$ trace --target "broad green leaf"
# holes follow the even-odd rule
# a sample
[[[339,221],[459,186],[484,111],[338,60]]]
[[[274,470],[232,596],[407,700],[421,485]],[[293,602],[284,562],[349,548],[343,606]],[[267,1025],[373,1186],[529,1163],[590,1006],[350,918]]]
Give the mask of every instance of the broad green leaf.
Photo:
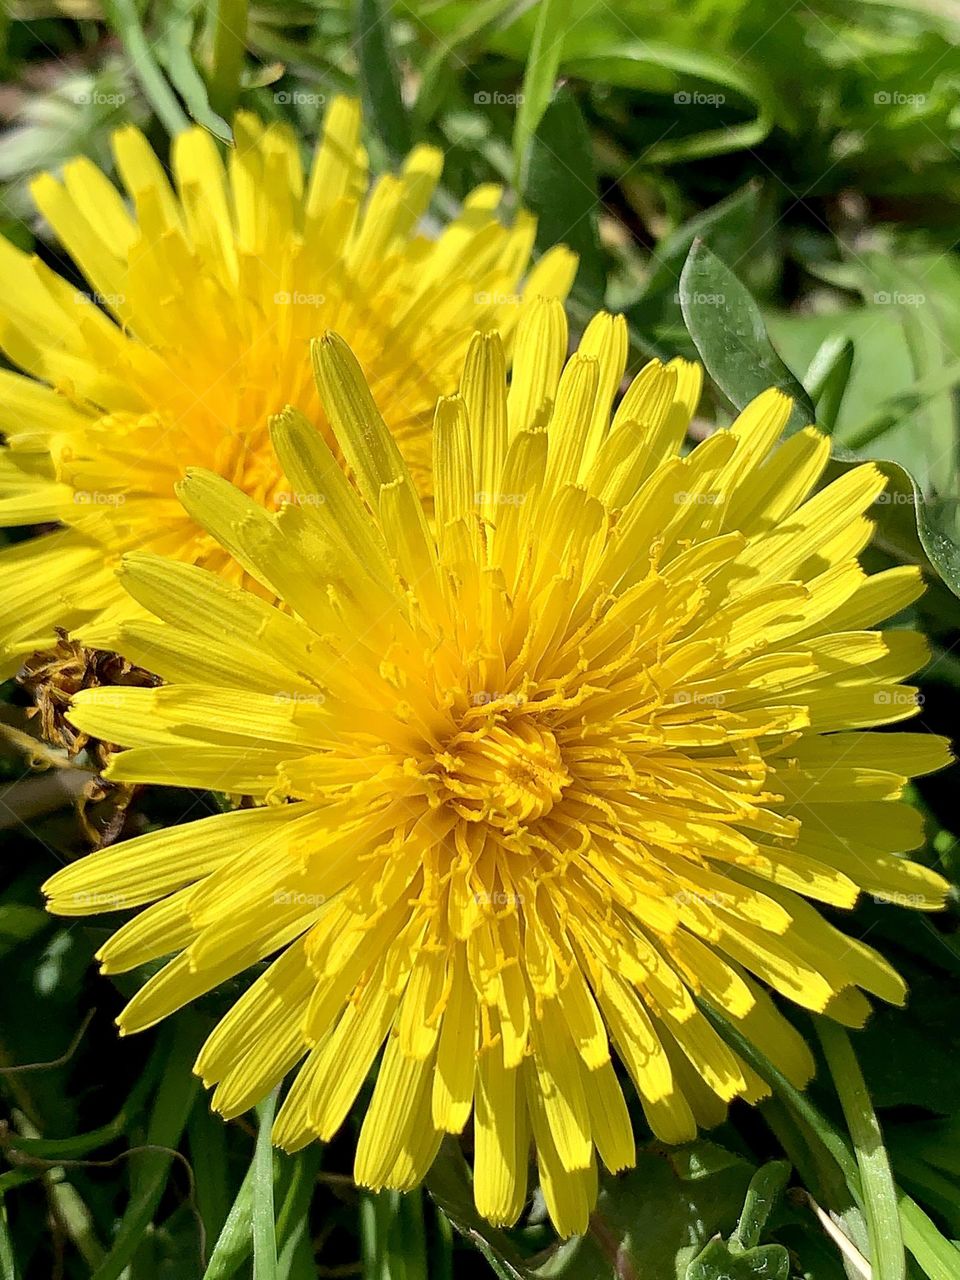
[[[687,328],[710,375],[735,406],[741,409],[766,387],[775,386],[794,398],[794,408],[786,430],[788,434],[816,420],[815,410],[806,391],[777,354],[769,340],[758,306],[734,273],[699,240],[692,247],[681,277],[681,303]],[[927,502],[913,477],[898,463],[880,460],[878,464],[889,480],[884,497],[895,534],[891,549],[905,558],[925,557],[951,590],[960,597],[960,544],[949,522],[951,511],[945,504]],[[834,467],[845,468],[864,461],[845,449],[833,449]],[[910,520],[896,518],[903,513],[912,513]]]
[[[389,0],[356,0],[355,35],[359,66],[359,81],[367,119],[394,162],[402,160],[411,147],[410,124],[401,94],[399,74],[395,62],[391,39],[391,27],[389,15]]]
[[[274,1169],[271,1133],[276,1106],[277,1094],[275,1090],[258,1108],[259,1125],[253,1164],[252,1211],[253,1267],[253,1280],[277,1280],[277,1244],[274,1205]]]
[[[438,1206],[459,1232],[479,1251],[489,1264],[498,1280],[529,1280],[527,1272],[514,1246],[504,1232],[492,1226],[479,1216],[475,1207],[470,1179],[460,1147],[454,1138],[446,1137],[426,1177],[425,1185]]]
[[[794,399],[794,406],[787,430],[792,432],[815,421],[815,410],[802,385],[781,359],[770,343],[760,311],[752,297],[731,269],[716,256],[702,240],[694,240],[680,279],[680,301],[685,323],[709,374],[732,403],[741,409],[763,391],[775,386]]]
[[[906,1263],[897,1205],[897,1194],[879,1124],[858,1063],[846,1031],[828,1018],[817,1018],[815,1024],[844,1113],[860,1171],[870,1243],[870,1255],[873,1266],[882,1280],[906,1280]]]
[[[873,251],[857,257],[858,274],[866,302],[872,312],[889,311],[895,316],[912,367],[914,383],[922,384],[937,377],[954,359],[956,324],[960,314],[960,278],[954,269],[948,275],[931,274],[939,264],[924,258],[893,257]],[[958,456],[956,418],[950,387],[945,387],[926,396],[910,417],[917,459],[911,470],[941,495],[955,493]]]
[[[197,1106],[192,1112],[187,1128],[189,1156],[193,1170],[197,1206],[204,1228],[205,1239],[212,1245],[220,1237],[230,1209],[231,1197],[228,1163],[227,1126],[208,1106]]]
[[[605,274],[596,222],[598,202],[591,141],[574,95],[566,88],[558,91],[542,116],[531,144],[522,199],[525,205],[538,216],[537,243],[541,251],[562,242],[578,254],[580,261],[574,291],[595,309],[602,305],[605,291]]]
[[[526,65],[514,128],[513,141],[515,185],[521,190],[526,186],[525,173],[528,157],[528,148],[552,99],[564,41],[573,10],[572,0],[540,0],[536,13],[536,23]]]

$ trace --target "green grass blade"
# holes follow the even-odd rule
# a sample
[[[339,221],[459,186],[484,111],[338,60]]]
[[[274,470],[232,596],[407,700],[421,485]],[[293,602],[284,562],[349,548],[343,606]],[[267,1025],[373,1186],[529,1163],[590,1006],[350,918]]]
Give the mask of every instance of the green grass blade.
[[[251,1163],[240,1189],[230,1210],[209,1261],[203,1280],[229,1280],[235,1276],[252,1251],[252,1219],[254,1164]]]
[[[542,253],[562,241],[579,256],[579,266],[574,288],[578,297],[594,310],[603,305],[606,287],[606,276],[597,227],[597,210],[599,203],[590,137],[575,97],[568,89],[560,89],[546,108],[530,144],[522,197],[524,205],[537,216],[537,245]]]
[[[248,24],[248,0],[219,0],[214,19],[213,52],[209,86],[209,100],[216,119],[230,115],[236,105],[240,92]],[[232,133],[227,125],[226,136],[229,141]],[[205,120],[200,121],[210,127]]]
[[[402,99],[399,73],[396,66],[390,36],[389,7],[380,0],[356,0],[356,45],[359,62],[359,78],[366,117],[395,163],[401,161],[411,147],[410,122]]]
[[[13,1246],[8,1227],[6,1209],[2,1195],[0,1195],[0,1280],[19,1280],[13,1251]]]
[[[519,191],[525,186],[525,170],[528,148],[552,98],[571,9],[570,0],[541,0],[537,13],[537,19],[523,81],[520,100],[514,127],[513,141],[515,185]]]
[[[253,1271],[254,1280],[277,1280],[278,1268],[276,1226],[274,1210],[274,1176],[271,1134],[276,1106],[276,1090],[259,1107],[260,1122],[253,1164],[252,1225],[254,1266]]]
[[[825,434],[832,434],[849,381],[854,357],[854,345],[850,339],[834,337],[826,340],[815,354],[803,379],[803,383],[816,407],[817,425]]]
[[[131,1172],[131,1198],[108,1255],[92,1276],[92,1280],[118,1280],[129,1264],[141,1242],[144,1232],[152,1221],[168,1180],[171,1165],[199,1087],[199,1082],[191,1070],[196,1051],[195,1027],[188,1018],[181,1018],[173,1024],[172,1039],[166,1060],[166,1070],[161,1078],[149,1124],[145,1144],[149,1149],[134,1157],[139,1163]]]
[[[187,129],[190,123],[154,57],[152,46],[146,35],[134,0],[104,0],[104,7],[109,23],[121,40],[145,95],[163,126],[171,137]]]
[[[906,1262],[897,1204],[898,1196],[879,1124],[861,1071],[846,1031],[838,1024],[826,1018],[817,1018],[815,1024],[843,1110],[859,1167],[870,1242],[871,1259],[877,1280],[906,1280]]]

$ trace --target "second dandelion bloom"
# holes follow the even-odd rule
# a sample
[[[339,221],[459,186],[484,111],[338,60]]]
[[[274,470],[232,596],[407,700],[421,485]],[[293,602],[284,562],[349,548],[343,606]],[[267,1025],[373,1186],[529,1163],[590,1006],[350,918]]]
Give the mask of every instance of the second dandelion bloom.
[[[269,506],[292,500],[267,438],[267,418],[289,402],[332,442],[310,372],[308,340],[332,325],[346,335],[360,359],[379,407],[425,495],[429,496],[430,415],[437,395],[453,390],[469,337],[476,328],[514,326],[522,293],[565,296],[575,269],[573,254],[557,247],[528,271],[536,224],[523,212],[507,227],[497,219],[501,189],[487,185],[471,193],[458,217],[425,231],[422,223],[440,176],[442,155],[435,147],[415,147],[399,174],[370,183],[357,102],[339,97],[331,103],[309,173],[304,171],[292,131],[241,112],[226,165],[209,135],[196,127],[174,139],[171,181],[145,138],[131,126],[112,140],[123,195],[89,159],[71,161],[60,178],[44,174],[32,186],[38,208],[87,282],[84,291],[1,237],[0,349],[23,373],[0,371],[0,525],[61,524],[61,528],[0,553],[0,678],[13,673],[23,658],[54,643],[56,627],[74,628],[128,606],[112,572],[122,552],[139,547],[237,576],[237,567],[176,502],[173,486],[190,464],[210,468]]]
[[[765,1085],[714,1031],[703,1005],[735,1024],[796,1085],[812,1076],[812,1054],[771,996],[858,1026],[875,998],[901,1003],[905,984],[879,953],[828,924],[816,904],[849,909],[863,890],[934,911],[948,888],[934,871],[900,856],[923,842],[921,817],[901,798],[908,777],[947,763],[946,743],[927,734],[869,731],[910,717],[917,701],[902,680],[926,660],[920,636],[874,629],[921,591],[913,568],[867,576],[859,565],[884,477],[866,464],[819,490],[829,443],[811,428],[780,442],[791,404],[772,390],[685,457],[680,450],[700,386],[694,366],[649,364],[613,410],[627,355],[623,321],[599,315],[568,362],[562,308],[546,301],[524,315],[509,387],[501,339],[482,333],[470,345],[458,394],[439,401],[434,427],[435,522],[425,519],[413,479],[347,347],[333,336],[316,345],[322,398],[355,488],[315,430],[294,410],[276,419],[272,434],[285,474],[308,500],[272,514],[212,472],[193,473],[180,490],[187,512],[263,591],[245,591],[197,567],[134,555],[123,572],[129,592],[157,621],[124,624],[116,648],[169,682],[159,689],[95,689],[79,696],[72,715],[81,730],[131,747],[110,762],[111,778],[228,790],[266,803],[124,842],[59,872],[47,885],[53,911],[145,907],[101,949],[104,970],[116,973],[177,952],[141,990],[120,1018],[126,1033],[146,1027],[258,961],[274,958],[213,1032],[196,1064],[224,1115],[240,1114],[297,1067],[273,1134],[287,1150],[336,1133],[378,1063],[356,1153],[356,1179],[371,1187],[411,1188],[427,1171],[443,1136],[472,1124],[477,1208],[494,1223],[515,1222],[526,1200],[531,1147],[550,1214],[562,1234],[584,1231],[596,1197],[598,1160],[616,1172],[635,1160],[626,1078],[657,1138],[678,1143],[721,1121],[730,1100],[762,1097]]]

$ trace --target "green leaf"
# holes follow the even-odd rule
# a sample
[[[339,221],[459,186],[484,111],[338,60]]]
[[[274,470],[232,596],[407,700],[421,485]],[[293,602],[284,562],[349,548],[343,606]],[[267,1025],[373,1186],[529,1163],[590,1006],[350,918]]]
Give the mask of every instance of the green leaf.
[[[786,1185],[790,1174],[790,1164],[785,1161],[772,1161],[758,1170],[751,1181],[738,1225],[731,1240],[740,1250],[747,1250],[757,1246],[767,1221]]]
[[[817,425],[825,434],[832,434],[838,417],[840,406],[849,383],[854,357],[854,346],[851,340],[837,336],[825,340],[815,354],[804,377],[804,384],[816,408]]]
[[[580,260],[575,290],[593,308],[603,304],[606,281],[596,222],[599,200],[597,194],[591,141],[576,99],[569,89],[563,88],[556,93],[541,119],[531,145],[522,200],[538,219],[537,244],[541,251],[562,242],[578,254]]]
[[[402,99],[399,74],[395,62],[390,37],[389,9],[379,0],[357,0],[355,20],[355,35],[359,66],[359,80],[366,117],[395,163],[401,161],[411,147],[410,123]]]
[[[552,99],[565,36],[571,14],[571,0],[540,0],[532,41],[525,69],[520,99],[514,126],[513,142],[515,186],[519,189],[525,188],[525,169],[528,157],[528,148]]]
[[[873,1267],[883,1280],[906,1280],[906,1263],[897,1205],[897,1194],[879,1124],[848,1035],[840,1025],[827,1018],[816,1018],[815,1024],[846,1119],[860,1171],[870,1243],[870,1256]]]
[[[775,1245],[760,1246],[741,1253],[735,1252],[722,1241],[714,1240],[689,1264],[685,1280],[789,1280],[790,1270],[789,1254],[783,1246]]]
[[[681,277],[681,305],[688,330],[709,374],[739,410],[767,387],[776,386],[794,398],[794,408],[787,426],[787,434],[816,421],[816,412],[806,391],[774,350],[755,301],[733,272],[699,240],[692,247]],[[896,462],[877,461],[889,482],[884,497],[892,522],[898,513],[914,512],[913,530],[901,520],[890,548],[903,559],[925,558],[954,593],[960,597],[960,545],[947,523],[951,509],[946,503],[928,503],[910,473]],[[864,461],[847,450],[834,447],[833,461],[840,470]]]
[[[757,304],[732,270],[699,239],[692,244],[680,278],[680,302],[686,326],[709,374],[734,405],[741,409],[763,391],[776,386],[795,401],[787,431],[797,430],[815,421],[815,409],[802,385],[781,359],[770,342]]]
[[[711,1240],[688,1266],[685,1280],[789,1280],[789,1254],[783,1246],[776,1244],[760,1245],[760,1238],[767,1221],[787,1182],[791,1167],[786,1161],[774,1161],[757,1170],[750,1182],[738,1224],[728,1242],[718,1239]]]
[[[271,1134],[276,1106],[277,1094],[275,1089],[259,1108],[259,1126],[253,1165],[252,1209],[253,1269],[253,1280],[277,1280],[278,1269],[276,1227],[274,1209],[274,1172]]]

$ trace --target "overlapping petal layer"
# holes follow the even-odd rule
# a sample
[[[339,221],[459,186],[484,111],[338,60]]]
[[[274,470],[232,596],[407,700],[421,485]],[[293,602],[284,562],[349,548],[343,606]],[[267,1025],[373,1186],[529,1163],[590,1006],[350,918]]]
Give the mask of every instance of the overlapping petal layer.
[[[0,451],[0,525],[60,522],[65,528],[0,553],[0,675],[15,670],[22,656],[53,643],[55,626],[73,627],[106,611],[129,608],[112,572],[121,553],[136,547],[237,575],[236,567],[175,501],[174,485],[190,464],[209,468],[270,506],[298,500],[268,445],[267,418],[290,403],[330,437],[309,368],[308,340],[332,325],[346,335],[361,361],[376,400],[426,497],[429,493],[430,418],[437,395],[453,390],[470,336],[475,329],[511,330],[521,309],[521,294],[565,296],[576,263],[563,247],[544,255],[522,284],[533,246],[534,220],[522,212],[508,228],[496,218],[501,189],[482,186],[469,197],[461,214],[430,237],[420,227],[443,163],[435,147],[417,146],[399,174],[370,185],[356,102],[334,99],[309,174],[303,170],[297,141],[288,129],[241,113],[226,167],[208,133],[197,127],[175,138],[171,159],[173,185],[144,137],[131,126],[114,135],[114,152],[127,199],[85,158],[67,164],[60,179],[45,174],[33,185],[36,204],[89,284],[86,293],[0,236],[0,348],[25,374],[0,370],[0,426],[9,447]]]
[[[568,362],[562,308],[545,300],[523,314],[510,386],[498,335],[477,334],[467,353],[459,394],[439,400],[434,427],[435,521],[424,514],[414,481],[345,343],[328,336],[314,348],[320,392],[354,485],[301,413],[285,410],[272,425],[283,471],[307,501],[271,513],[213,472],[192,472],[180,490],[186,510],[264,591],[258,596],[198,567],[134,554],[122,571],[129,592],[157,620],[126,622],[115,647],[168,681],[158,689],[95,689],[79,696],[72,717],[85,732],[131,746],[110,763],[110,777],[249,793],[265,803],[124,842],[57,873],[46,887],[56,912],[145,906],[101,950],[110,973],[174,954],[123,1012],[124,1032],[148,1026],[257,961],[274,958],[210,1036],[196,1065],[225,1116],[241,1113],[300,1064],[277,1121],[275,1140],[289,1150],[338,1131],[375,1063],[377,1079],[359,1138],[355,1176],[369,1187],[412,1187],[427,1171],[442,1136],[473,1124],[476,1205],[495,1224],[515,1221],[525,1201],[531,1142],[550,1214],[562,1233],[583,1231],[596,1194],[597,1160],[618,1171],[635,1158],[624,1088],[628,1077],[654,1134],[676,1143],[721,1120],[730,1099],[761,1097],[765,1085],[717,1035],[701,1006],[719,1010],[800,1086],[814,1070],[808,1046],[776,1008],[771,993],[857,1026],[876,998],[901,1002],[905,985],[880,954],[829,924],[814,904],[851,907],[862,890],[933,911],[948,888],[936,873],[900,855],[922,844],[921,817],[901,799],[907,778],[947,763],[946,742],[923,733],[875,732],[916,712],[914,690],[899,683],[926,660],[920,636],[874,628],[922,590],[912,568],[867,576],[858,564],[884,477],[868,464],[819,489],[829,444],[811,427],[781,442],[790,402],[772,390],[684,457],[680,448],[699,393],[699,371],[682,361],[646,366],[612,412],[627,356],[623,321],[598,315]]]

